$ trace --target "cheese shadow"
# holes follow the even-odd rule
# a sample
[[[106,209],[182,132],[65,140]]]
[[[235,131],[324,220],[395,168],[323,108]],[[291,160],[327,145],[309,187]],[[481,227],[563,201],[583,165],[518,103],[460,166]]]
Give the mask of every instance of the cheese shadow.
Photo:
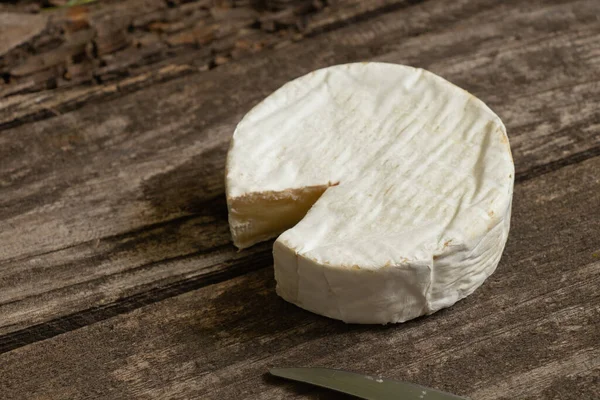
[[[227,223],[227,213],[225,202],[224,172],[227,147],[223,145],[206,151],[193,157],[174,168],[153,176],[144,182],[142,188],[144,198],[153,208],[155,215],[168,216],[186,214],[205,214],[209,211],[211,215],[223,222]],[[223,203],[208,210],[206,206],[216,202],[221,203],[220,199]]]
[[[228,287],[211,301],[210,308],[215,311],[211,318],[211,325],[210,329],[227,330],[230,336],[235,335],[232,339],[243,341],[254,340],[266,335],[283,335],[292,331],[301,331],[306,339],[356,332],[371,329],[387,329],[381,326],[370,327],[363,325],[353,325],[314,314],[285,301],[276,294],[274,277],[272,265],[254,272],[251,272],[226,283]]]
[[[294,330],[301,331],[304,339],[316,338],[334,335],[355,335],[366,332],[376,335],[384,334],[390,330],[401,330],[420,323],[424,316],[401,324],[373,325],[349,324],[313,313],[305,310],[284,300],[276,294],[273,269],[272,265],[244,275],[227,282],[228,287],[212,299],[210,307],[216,313],[211,316],[212,328],[233,330],[240,340],[252,339],[267,334],[282,334]]]

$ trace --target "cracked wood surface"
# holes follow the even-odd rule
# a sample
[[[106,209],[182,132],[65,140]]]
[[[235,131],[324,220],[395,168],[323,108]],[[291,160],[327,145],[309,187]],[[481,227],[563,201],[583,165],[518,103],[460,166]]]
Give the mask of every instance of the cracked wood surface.
[[[0,88],[0,269],[0,373],[0,392],[11,398],[157,398],[222,397],[275,398],[331,396],[326,392],[299,385],[280,385],[261,376],[271,364],[322,365],[405,379],[479,398],[596,398],[600,390],[599,332],[600,304],[596,289],[600,272],[600,111],[596,108],[600,97],[600,5],[595,1],[377,1],[185,2],[131,1],[29,15],[30,27],[45,34],[25,34],[20,24],[2,25],[7,13],[24,13],[37,3],[31,1],[0,8],[0,32],[14,32],[11,43],[0,48],[0,65],[5,81]],[[490,105],[506,123],[516,165],[515,207],[510,238],[498,271],[473,296],[438,314],[395,327],[355,327],[314,316],[288,305],[274,295],[269,242],[238,253],[230,244],[223,188],[224,158],[234,126],[252,106],[288,80],[325,65],[361,60],[397,62],[426,68],[467,89]],[[197,41],[200,34],[146,59],[143,46],[130,47],[140,29],[161,43],[196,29],[202,18],[232,27],[228,43],[266,36],[271,42],[236,55],[213,34],[207,43]],[[104,25],[119,13],[128,29],[115,35]],[[57,30],[76,16],[81,23],[69,32]],[[125,50],[136,62],[120,65],[116,55]],[[23,86],[25,81],[44,73],[44,85]],[[50,57],[49,68],[40,70],[36,63]],[[110,69],[117,72],[98,80],[93,76]],[[71,67],[88,73],[64,77]],[[245,28],[230,22],[252,18]]]

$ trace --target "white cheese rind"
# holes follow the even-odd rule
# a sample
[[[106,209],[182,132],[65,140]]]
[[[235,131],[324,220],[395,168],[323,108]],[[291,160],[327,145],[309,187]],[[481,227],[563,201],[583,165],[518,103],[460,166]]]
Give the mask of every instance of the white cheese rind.
[[[316,71],[286,84],[249,112],[237,127],[228,156],[226,183],[233,241],[241,248],[276,235],[286,229],[273,245],[278,295],[306,309],[326,316],[354,323],[379,323],[402,322],[449,306],[473,292],[496,268],[508,236],[514,176],[514,168],[504,124],[485,104],[460,88],[427,71],[399,65],[379,63],[361,63],[336,66]],[[318,188],[325,191],[299,223],[298,215],[286,221],[278,205],[271,214],[264,204],[273,204],[273,199],[296,199],[303,213],[318,196],[304,188]]]

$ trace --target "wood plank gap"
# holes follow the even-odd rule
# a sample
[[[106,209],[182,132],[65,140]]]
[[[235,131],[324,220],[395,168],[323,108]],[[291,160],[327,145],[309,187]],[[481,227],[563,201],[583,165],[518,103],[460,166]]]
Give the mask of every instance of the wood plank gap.
[[[564,167],[582,162],[592,158],[600,156],[600,145],[577,153],[572,154],[568,156],[542,165],[536,166],[516,176],[515,183],[521,183],[558,170]]]
[[[227,243],[210,249],[205,249],[187,253],[171,257],[167,257],[162,259],[146,263],[115,274],[111,274],[110,277],[113,278],[121,276],[125,274],[130,274],[137,271],[147,269],[160,264],[173,262],[188,259],[193,257],[205,255],[213,253],[217,253],[225,249],[230,249],[231,244]],[[8,301],[4,303],[0,302],[0,306],[4,306],[20,302],[27,299],[39,296],[39,294],[31,294]],[[99,276],[96,278],[70,286],[72,287],[76,287],[80,285],[85,285],[106,279],[106,276]],[[48,294],[62,290],[64,288],[56,288],[44,292],[44,294]]]
[[[384,4],[382,7],[376,8],[361,14],[358,14],[347,19],[338,20],[328,25],[316,28],[305,35],[307,37],[313,37],[321,34],[330,32],[347,26],[354,23],[358,23],[379,17],[385,14],[397,11],[413,6],[424,3],[429,0],[407,0],[407,1],[388,4]]]
[[[157,229],[163,228],[175,224],[183,223],[199,216],[198,214],[193,213],[150,224],[144,225],[132,230],[89,240],[82,241],[71,244],[70,245],[38,253],[30,254],[29,255],[10,258],[0,261],[0,266],[7,264],[42,256],[66,250],[75,247],[101,240],[115,240],[124,239],[130,236],[141,234]]]
[[[90,84],[85,93],[61,104],[60,107],[52,108],[45,108],[8,121],[0,123],[0,132],[26,124],[40,121],[58,116],[78,109],[88,104],[92,101],[99,103],[109,101],[118,97],[133,93],[148,87],[143,83],[154,84],[158,84],[167,82],[175,79],[180,78],[198,71],[191,68],[174,68],[166,74],[161,73],[161,71],[154,71],[146,76],[134,76],[129,78],[130,84],[125,81],[99,86],[94,86]],[[69,90],[65,87],[65,92]]]
[[[4,335],[0,337],[0,354],[7,352],[26,345],[51,338],[60,334],[72,331],[134,310],[176,296],[237,277],[266,267],[271,265],[271,251],[266,251],[258,254],[254,253],[245,258],[240,259],[234,264],[225,270],[206,273],[202,275],[189,278],[123,298],[107,304],[94,307],[61,317]]]

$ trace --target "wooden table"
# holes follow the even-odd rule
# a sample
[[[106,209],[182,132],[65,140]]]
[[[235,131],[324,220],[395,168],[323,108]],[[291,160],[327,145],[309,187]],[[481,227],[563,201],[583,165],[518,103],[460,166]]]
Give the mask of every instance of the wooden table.
[[[266,377],[269,366],[326,366],[407,380],[479,399],[600,399],[600,1],[395,0],[265,1],[220,1],[130,0],[44,10],[34,1],[0,4],[0,353],[0,399],[241,399],[334,398],[330,392]],[[497,271],[471,297],[431,316],[395,326],[354,326],[312,315],[275,296],[270,242],[239,252],[230,243],[223,183],[224,160],[233,129],[245,112],[284,82],[320,67],[357,60],[391,61],[426,68],[465,88],[489,104],[507,124],[517,171],[510,238]]]

